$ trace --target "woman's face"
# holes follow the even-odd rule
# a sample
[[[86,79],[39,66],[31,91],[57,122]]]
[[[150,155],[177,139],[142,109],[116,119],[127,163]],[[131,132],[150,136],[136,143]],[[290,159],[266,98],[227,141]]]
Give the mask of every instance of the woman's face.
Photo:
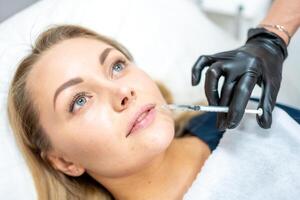
[[[133,173],[145,167],[153,158],[167,149],[174,136],[174,121],[169,113],[161,111],[158,107],[162,104],[166,103],[154,81],[145,73],[126,58],[120,51],[105,43],[97,40],[84,38],[76,38],[63,41],[46,51],[34,66],[28,77],[27,86],[40,113],[40,122],[51,142],[53,147],[53,152],[67,160],[83,167],[86,171],[108,177],[117,177]],[[136,123],[131,134],[132,124]],[[139,116],[139,112],[144,113]]]

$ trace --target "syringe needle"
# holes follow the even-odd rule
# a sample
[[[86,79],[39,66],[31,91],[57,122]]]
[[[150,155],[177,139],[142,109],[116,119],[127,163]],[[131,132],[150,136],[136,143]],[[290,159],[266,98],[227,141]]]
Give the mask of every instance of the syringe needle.
[[[223,112],[227,113],[229,110],[229,108],[228,107],[220,106],[207,106],[193,105],[175,104],[166,104],[162,105],[162,108],[167,109],[182,111],[198,111],[215,112]],[[263,110],[260,108],[258,109],[245,109],[245,113],[259,114],[257,115],[260,116],[263,114]]]

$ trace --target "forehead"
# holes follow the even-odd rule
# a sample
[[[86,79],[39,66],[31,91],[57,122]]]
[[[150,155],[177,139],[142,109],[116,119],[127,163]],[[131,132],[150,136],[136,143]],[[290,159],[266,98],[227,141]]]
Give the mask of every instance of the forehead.
[[[48,50],[42,53],[41,57],[38,60],[34,65],[34,69],[38,69],[42,66],[50,66],[52,67],[69,64],[73,64],[73,60],[77,63],[100,54],[104,49],[111,46],[106,43],[102,41],[97,40],[88,38],[74,38],[70,39],[57,43],[59,44],[54,45]]]
[[[82,73],[90,73],[90,70],[95,70],[95,66],[99,66],[99,56],[103,50],[111,46],[104,42],[98,40],[86,38],[75,38],[63,41],[53,46],[45,52],[43,52],[41,56],[38,60],[33,66],[28,76],[27,83],[27,87],[35,97],[41,96],[50,98],[53,94],[57,87],[65,81],[78,75],[83,76],[85,75]]]
[[[43,81],[48,78],[52,80],[55,77],[59,78],[62,72],[66,73],[70,73],[83,65],[87,67],[92,63],[98,63],[99,60],[97,59],[102,51],[106,48],[111,46],[103,42],[94,39],[84,38],[76,38],[63,41],[53,46],[42,54],[34,65],[30,73],[30,76],[35,79],[38,79],[38,77],[43,77]],[[73,70],[67,70],[71,68]],[[51,74],[51,77],[48,75]]]

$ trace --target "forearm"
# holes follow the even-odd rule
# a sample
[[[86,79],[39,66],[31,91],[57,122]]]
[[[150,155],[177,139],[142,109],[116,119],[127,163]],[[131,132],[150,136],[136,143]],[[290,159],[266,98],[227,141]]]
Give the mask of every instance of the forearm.
[[[274,25],[276,24],[284,26],[291,36],[295,33],[300,25],[300,0],[275,0],[267,15],[260,23],[261,24],[269,24]],[[288,41],[288,36],[284,33],[274,28],[269,28],[265,28],[277,34],[287,43]]]

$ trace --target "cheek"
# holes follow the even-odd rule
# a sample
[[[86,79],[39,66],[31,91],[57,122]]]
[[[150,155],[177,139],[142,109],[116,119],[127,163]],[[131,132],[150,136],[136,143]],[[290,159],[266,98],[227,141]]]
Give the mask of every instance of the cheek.
[[[94,108],[89,110],[80,118],[76,121],[74,121],[69,125],[65,127],[64,131],[62,131],[64,136],[57,140],[56,141],[61,152],[62,152],[75,162],[80,163],[84,166],[88,166],[95,162],[96,157],[101,157],[111,151],[111,148],[117,144],[114,143],[118,143],[120,139],[117,133],[119,131],[118,127],[114,126],[113,120],[108,117],[112,115],[109,115],[104,112],[99,112],[98,108]]]
[[[129,80],[133,80],[131,81],[131,85],[139,91],[141,91],[142,95],[147,95],[151,100],[151,96],[153,99],[154,97],[158,104],[159,103],[166,103],[166,102],[155,81],[147,74],[143,71],[137,68],[132,74],[129,79]]]
[[[156,117],[151,126],[134,136],[126,138],[119,135],[122,131],[111,123],[100,126],[95,126],[87,128],[86,138],[77,140],[79,147],[81,144],[81,150],[74,150],[73,155],[81,158],[77,161],[80,163],[90,172],[95,172],[100,175],[110,177],[116,177],[137,172],[142,169],[154,158],[168,148],[174,136],[174,120],[169,115],[157,111]],[[89,122],[92,124],[97,124],[94,122]],[[83,123],[81,127],[85,127]],[[94,131],[98,129],[101,131]]]

